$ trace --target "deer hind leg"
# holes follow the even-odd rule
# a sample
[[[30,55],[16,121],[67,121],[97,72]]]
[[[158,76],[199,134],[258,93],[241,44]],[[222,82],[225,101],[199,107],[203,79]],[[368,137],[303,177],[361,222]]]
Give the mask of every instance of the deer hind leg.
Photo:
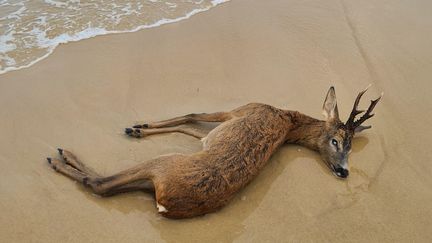
[[[156,134],[168,133],[177,132],[182,133],[201,139],[207,135],[207,133],[188,127],[167,127],[165,128],[150,128],[146,129],[142,128],[126,128],[125,131],[126,134],[132,137],[140,138]]]
[[[81,162],[71,153],[65,150],[59,149],[59,153],[65,158],[63,161],[52,158],[47,158],[48,162],[53,169],[58,172],[63,174],[68,177],[81,183],[85,186],[91,188],[94,193],[103,196],[110,196],[119,193],[140,190],[153,190],[153,185],[151,181],[152,174],[151,173],[152,161],[138,165],[132,168],[107,177],[102,177],[92,171]]]
[[[70,152],[69,151],[58,148],[58,151],[60,155],[63,159],[66,164],[83,173],[89,176],[95,177],[99,177],[101,176],[92,169],[88,167],[79,160],[78,159],[77,157]]]
[[[187,123],[200,121],[207,122],[223,122],[232,118],[230,112],[218,112],[214,113],[208,113],[194,114],[190,114],[183,116],[170,119],[157,122],[147,123],[133,126],[133,128],[158,128],[171,127]]]
[[[48,162],[53,169],[58,172],[65,175],[70,178],[79,182],[82,183],[88,178],[88,175],[82,172],[67,164],[63,161],[61,161],[57,159],[51,158],[47,158]]]
[[[129,183],[121,186],[112,188],[103,194],[100,195],[104,196],[111,196],[116,194],[129,192],[138,191],[154,192],[155,190],[153,182],[150,180],[145,179],[138,181]]]

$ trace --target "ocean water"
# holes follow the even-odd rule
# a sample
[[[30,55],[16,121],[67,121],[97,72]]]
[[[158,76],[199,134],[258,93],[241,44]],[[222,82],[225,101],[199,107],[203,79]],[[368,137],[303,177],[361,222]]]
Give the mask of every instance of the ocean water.
[[[229,0],[134,0],[130,1],[118,0],[0,0],[0,74],[29,66],[46,57],[60,44],[84,39],[100,35],[115,33],[134,32],[145,28],[149,28],[186,19],[197,13],[208,10],[213,7]]]

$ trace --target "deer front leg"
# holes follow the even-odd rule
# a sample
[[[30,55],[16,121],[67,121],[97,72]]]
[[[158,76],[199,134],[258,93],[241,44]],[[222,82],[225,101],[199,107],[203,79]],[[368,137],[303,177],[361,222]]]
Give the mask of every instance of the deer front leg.
[[[196,130],[192,128],[186,127],[168,127],[164,128],[152,128],[148,129],[138,128],[126,128],[125,131],[126,134],[132,137],[140,138],[151,135],[157,134],[168,133],[177,132],[186,134],[197,138],[200,139],[206,136],[208,134],[201,131]]]
[[[162,121],[142,124],[133,126],[133,128],[156,128],[171,127],[187,123],[200,121],[207,122],[223,122],[232,118],[230,112],[218,112],[214,113],[208,113],[194,114],[190,114],[183,116],[170,119]]]

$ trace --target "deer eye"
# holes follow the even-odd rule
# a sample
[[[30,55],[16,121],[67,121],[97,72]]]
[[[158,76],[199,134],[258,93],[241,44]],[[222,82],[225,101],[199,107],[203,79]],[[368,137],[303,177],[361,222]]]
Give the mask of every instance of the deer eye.
[[[338,141],[336,139],[332,139],[331,143],[335,146],[338,147]]]

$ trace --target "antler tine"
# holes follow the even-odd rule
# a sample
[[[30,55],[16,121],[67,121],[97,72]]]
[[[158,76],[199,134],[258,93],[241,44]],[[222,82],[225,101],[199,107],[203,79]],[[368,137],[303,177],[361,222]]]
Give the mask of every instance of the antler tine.
[[[369,114],[372,112],[376,105],[383,96],[383,93],[381,93],[380,97],[374,100],[371,100],[371,103],[365,114],[358,120],[353,123],[353,127],[355,128],[359,126],[365,121],[370,118],[374,116],[374,114]]]
[[[355,117],[359,114],[365,111],[363,110],[357,110],[360,100],[363,95],[371,86],[371,84],[369,84],[364,90],[359,93],[354,103],[354,105],[351,113],[346,123],[346,125],[350,126],[353,125]]]

